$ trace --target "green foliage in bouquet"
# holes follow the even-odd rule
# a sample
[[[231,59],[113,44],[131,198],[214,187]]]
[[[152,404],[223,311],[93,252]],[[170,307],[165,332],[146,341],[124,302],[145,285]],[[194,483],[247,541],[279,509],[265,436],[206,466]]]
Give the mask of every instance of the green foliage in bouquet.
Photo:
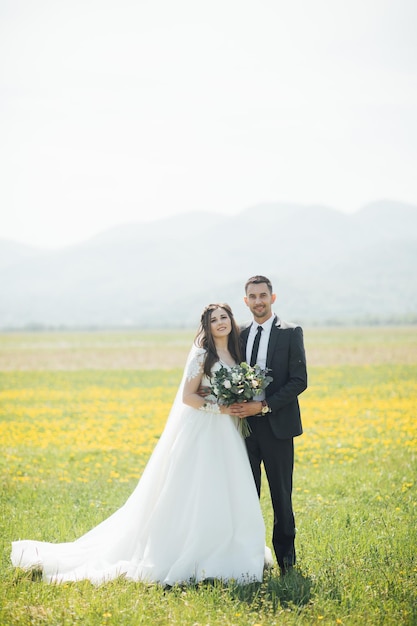
[[[268,370],[262,370],[258,364],[252,367],[247,362],[243,362],[230,368],[222,366],[213,374],[211,382],[211,389],[217,400],[221,404],[228,406],[234,403],[239,403],[252,400],[254,396],[264,390],[272,380],[272,377],[267,375]]]
[[[216,398],[219,404],[227,406],[236,403],[240,403],[252,400],[254,396],[258,394],[265,389],[272,380],[272,377],[267,375],[268,370],[262,370],[259,365],[251,366],[247,362],[243,362],[230,368],[222,366],[214,373],[211,379],[211,392]],[[250,434],[250,428],[246,419],[240,419],[240,428],[244,438]]]

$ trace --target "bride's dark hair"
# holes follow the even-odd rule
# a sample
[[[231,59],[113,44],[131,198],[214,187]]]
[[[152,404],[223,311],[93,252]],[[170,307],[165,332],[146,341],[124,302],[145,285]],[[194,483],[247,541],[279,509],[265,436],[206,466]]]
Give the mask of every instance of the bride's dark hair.
[[[195,345],[203,348],[207,351],[204,363],[204,373],[209,377],[211,374],[211,369],[215,362],[219,360],[211,330],[211,313],[218,308],[224,309],[231,321],[231,331],[228,337],[228,349],[231,355],[237,363],[241,363],[241,354],[239,338],[240,332],[235,320],[231,309],[229,305],[225,303],[218,303],[216,304],[210,304],[205,307],[201,316],[199,328],[194,341]]]

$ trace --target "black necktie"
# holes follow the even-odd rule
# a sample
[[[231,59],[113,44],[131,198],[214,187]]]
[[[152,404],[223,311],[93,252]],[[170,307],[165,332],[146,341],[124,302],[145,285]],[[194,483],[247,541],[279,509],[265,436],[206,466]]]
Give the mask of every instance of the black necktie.
[[[259,347],[259,344],[262,330],[263,330],[262,326],[258,326],[257,333],[255,337],[252,349],[251,357],[250,362],[250,366],[254,366],[256,364],[258,351]]]

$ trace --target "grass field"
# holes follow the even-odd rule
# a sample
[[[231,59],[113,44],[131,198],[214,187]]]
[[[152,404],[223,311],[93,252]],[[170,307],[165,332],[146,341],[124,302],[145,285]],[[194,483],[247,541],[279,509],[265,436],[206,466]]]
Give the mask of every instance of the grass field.
[[[266,574],[262,584],[245,586],[214,584],[170,589],[119,580],[94,588],[89,582],[47,586],[38,576],[12,569],[9,559],[10,541],[21,537],[59,542],[75,539],[120,506],[134,488],[159,435],[176,390],[193,332],[183,332],[0,334],[0,472],[1,476],[0,529],[1,555],[0,624],[164,625],[169,624],[192,626],[302,624],[417,624],[417,327],[359,329],[306,329],[305,336],[309,368],[309,389],[300,397],[305,434],[296,440],[294,503],[297,526],[298,566],[293,573],[281,579],[276,568]],[[261,501],[270,545],[272,518],[268,492],[264,489]]]

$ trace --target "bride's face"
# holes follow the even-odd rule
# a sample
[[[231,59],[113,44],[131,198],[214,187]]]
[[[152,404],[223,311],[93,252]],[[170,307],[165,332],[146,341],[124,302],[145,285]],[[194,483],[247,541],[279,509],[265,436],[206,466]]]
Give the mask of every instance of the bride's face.
[[[219,338],[230,335],[231,330],[231,321],[229,316],[227,312],[222,308],[217,308],[211,312],[210,323],[210,327],[213,338]]]

